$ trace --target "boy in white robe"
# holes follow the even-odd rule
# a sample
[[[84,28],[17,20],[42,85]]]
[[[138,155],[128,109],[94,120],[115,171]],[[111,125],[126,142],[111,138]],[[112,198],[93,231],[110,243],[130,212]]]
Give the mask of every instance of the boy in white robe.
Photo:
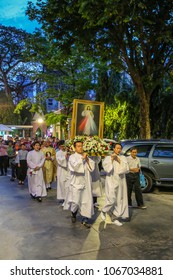
[[[71,155],[70,154],[68,165],[71,174],[70,179],[70,186],[69,188],[71,192],[71,197],[69,203],[69,208],[71,211],[71,219],[74,224],[76,221],[76,217],[78,210],[83,217],[82,222],[82,224],[87,227],[91,227],[88,223],[88,218],[91,218],[94,213],[93,202],[91,182],[91,177],[90,173],[94,168],[94,162],[90,159],[88,158],[87,154],[83,152],[83,143],[81,142],[75,142],[74,145],[75,149],[75,153]]]
[[[42,168],[44,164],[45,160],[45,157],[42,151],[40,151],[40,144],[39,142],[35,142],[33,146],[34,148],[35,149],[29,152],[28,151],[27,157],[28,173],[27,171],[28,178],[28,182],[29,192],[32,198],[36,198],[40,203],[42,201],[42,197],[46,196],[47,195],[45,183],[44,181]]]
[[[114,149],[114,153],[111,155],[106,157],[103,161],[103,169],[104,169],[106,173],[105,188],[105,192],[106,198],[104,207],[102,209],[101,213],[101,217],[104,221],[106,218],[106,214],[110,211],[111,211],[115,219],[114,219],[113,223],[118,226],[122,226],[122,224],[118,219],[118,218],[122,218],[124,219],[129,217],[128,206],[127,191],[127,187],[125,174],[129,172],[129,169],[126,157],[122,155],[120,155],[122,148],[120,144],[116,142]]]
[[[57,199],[64,202],[65,198],[67,194],[67,188],[68,170],[68,158],[69,156],[66,151],[64,146],[65,142],[64,140],[60,140],[58,144],[58,146],[59,150],[56,152],[57,170]]]
[[[98,164],[99,164],[101,160],[101,156],[91,156],[90,159],[91,159],[95,162],[95,166],[93,171],[91,173],[92,182],[92,186],[93,202],[95,207],[98,207],[99,205],[97,201],[97,198],[102,196],[102,185],[100,173]]]

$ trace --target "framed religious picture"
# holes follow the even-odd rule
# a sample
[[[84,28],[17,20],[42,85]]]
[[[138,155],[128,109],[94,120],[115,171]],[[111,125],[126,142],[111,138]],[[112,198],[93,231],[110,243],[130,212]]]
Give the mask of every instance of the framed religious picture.
[[[73,110],[71,126],[71,138],[73,138],[78,135],[94,136],[98,136],[99,138],[103,138],[103,130],[104,110],[104,102],[100,102],[87,100],[74,99],[73,104]]]

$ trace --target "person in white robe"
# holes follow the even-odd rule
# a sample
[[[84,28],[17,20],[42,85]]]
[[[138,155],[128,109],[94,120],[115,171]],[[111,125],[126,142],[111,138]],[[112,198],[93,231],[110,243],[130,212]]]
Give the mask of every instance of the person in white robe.
[[[118,226],[122,226],[122,224],[119,220],[119,218],[125,219],[129,217],[128,205],[127,190],[126,178],[125,174],[129,173],[129,169],[126,157],[122,155],[120,155],[122,148],[120,144],[116,143],[114,148],[114,152],[111,156],[106,156],[104,160],[103,161],[103,169],[104,169],[106,173],[105,186],[105,204],[102,209],[101,212],[101,218],[106,221],[106,215],[110,210],[113,215],[114,219],[113,223]]]
[[[28,168],[27,172],[28,178],[28,182],[29,192],[32,198],[36,198],[40,203],[42,201],[42,197],[46,196],[47,194],[45,183],[44,181],[42,168],[44,164],[45,160],[45,157],[42,151],[40,151],[40,144],[39,142],[35,142],[33,146],[34,150],[28,152],[27,157],[27,162]]]
[[[83,118],[80,123],[78,127],[79,135],[89,135],[87,136],[92,135],[97,135],[98,131],[97,125],[96,124],[94,120],[94,115],[92,111],[90,106],[87,106],[87,107],[82,113]]]
[[[65,142],[64,140],[60,140],[58,144],[58,146],[59,150],[56,152],[57,170],[57,199],[60,201],[64,202],[65,199],[67,195],[68,185],[67,186],[68,174],[68,158],[69,156],[64,146]]]
[[[90,158],[95,162],[95,166],[93,171],[91,173],[92,182],[92,186],[93,202],[95,207],[99,206],[98,201],[97,203],[97,198],[102,196],[102,185],[100,173],[99,169],[99,165],[97,164],[99,164],[101,160],[101,156],[91,156]]]
[[[88,223],[88,219],[91,218],[94,213],[93,200],[92,194],[91,179],[91,172],[94,168],[94,161],[89,158],[86,153],[83,152],[83,143],[82,142],[78,142],[74,143],[75,153],[69,156],[68,166],[70,171],[70,183],[69,190],[71,194],[69,200],[64,207],[65,210],[68,209],[71,211],[71,219],[74,224],[76,222],[76,218],[77,212],[79,212],[83,218],[82,220],[82,224],[87,227],[91,226]]]

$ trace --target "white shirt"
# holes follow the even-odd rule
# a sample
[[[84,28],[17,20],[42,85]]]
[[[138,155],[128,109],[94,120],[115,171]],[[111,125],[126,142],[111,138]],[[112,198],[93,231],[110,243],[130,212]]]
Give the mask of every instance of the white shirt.
[[[129,166],[129,169],[140,168],[141,168],[141,166],[140,159],[138,157],[134,158],[130,155],[130,156],[127,157],[127,161]]]

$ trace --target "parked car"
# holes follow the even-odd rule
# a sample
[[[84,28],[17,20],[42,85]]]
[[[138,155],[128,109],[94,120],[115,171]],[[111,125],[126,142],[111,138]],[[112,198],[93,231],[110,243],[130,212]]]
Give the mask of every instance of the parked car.
[[[122,153],[126,156],[130,155],[130,151],[132,147],[136,147],[138,151],[138,156],[141,162],[141,169],[145,177],[146,182],[146,186],[141,190],[144,192],[148,192],[152,191],[154,186],[167,186],[165,187],[173,186],[173,140],[132,140],[123,143]]]

